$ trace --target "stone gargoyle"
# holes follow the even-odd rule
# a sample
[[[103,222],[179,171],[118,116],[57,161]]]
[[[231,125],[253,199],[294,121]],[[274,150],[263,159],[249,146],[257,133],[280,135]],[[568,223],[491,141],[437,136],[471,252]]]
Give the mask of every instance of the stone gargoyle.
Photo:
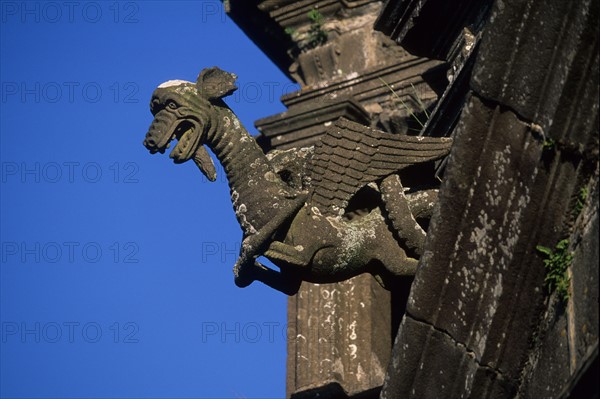
[[[235,75],[215,67],[205,69],[200,73],[196,83],[178,80],[164,82],[153,93],[150,106],[154,118],[143,143],[151,153],[164,152],[173,139],[179,141],[169,155],[177,164],[192,160],[209,179],[214,181],[216,177],[215,167],[204,145],[208,146],[222,165],[228,179],[234,211],[243,231],[243,238],[239,257],[234,267],[235,284],[244,288],[256,279],[290,296],[297,292],[303,280],[318,283],[337,282],[365,272],[371,273],[383,287],[391,289],[397,276],[414,276],[426,233],[416,221],[419,216],[429,217],[438,191],[429,189],[406,194],[397,173],[408,166],[441,158],[449,152],[451,139],[399,135],[382,132],[341,118],[330,126],[320,142],[313,147],[272,152],[266,156],[222,98],[235,92]],[[257,260],[262,255],[279,267],[280,272],[267,267]]]

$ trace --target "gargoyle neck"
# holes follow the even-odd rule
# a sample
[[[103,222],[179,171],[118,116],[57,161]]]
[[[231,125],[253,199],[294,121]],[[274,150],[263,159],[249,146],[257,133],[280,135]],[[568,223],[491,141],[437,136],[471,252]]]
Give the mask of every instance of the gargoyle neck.
[[[213,108],[217,111],[213,114],[212,127],[207,133],[206,143],[220,161],[227,176],[234,210],[245,235],[250,235],[261,229],[273,216],[274,212],[286,201],[284,184],[276,174],[262,151],[253,138],[242,125],[237,117],[223,102]]]

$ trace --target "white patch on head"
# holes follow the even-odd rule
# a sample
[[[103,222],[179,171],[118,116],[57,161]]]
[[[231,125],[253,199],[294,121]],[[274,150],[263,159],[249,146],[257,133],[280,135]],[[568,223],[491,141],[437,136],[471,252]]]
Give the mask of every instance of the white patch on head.
[[[169,80],[159,85],[158,88],[164,88],[186,84],[192,84],[194,83],[183,80]]]

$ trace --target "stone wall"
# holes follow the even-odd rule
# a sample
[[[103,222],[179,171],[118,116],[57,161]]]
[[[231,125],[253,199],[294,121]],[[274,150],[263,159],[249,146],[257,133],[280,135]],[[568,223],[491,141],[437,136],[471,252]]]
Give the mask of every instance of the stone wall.
[[[598,273],[597,187],[598,183],[598,5],[588,1],[518,1],[508,3],[497,1],[482,36],[470,81],[467,99],[454,134],[455,141],[442,186],[438,214],[429,229],[426,250],[412,287],[407,310],[396,340],[381,398],[526,397],[566,397],[570,389],[587,389],[585,376],[589,366],[597,363]],[[565,301],[545,287],[544,256],[535,248],[541,245],[551,248],[566,238],[574,255],[570,270],[570,298]],[[575,211],[582,192],[589,192],[583,210]],[[597,393],[597,385],[588,387]]]

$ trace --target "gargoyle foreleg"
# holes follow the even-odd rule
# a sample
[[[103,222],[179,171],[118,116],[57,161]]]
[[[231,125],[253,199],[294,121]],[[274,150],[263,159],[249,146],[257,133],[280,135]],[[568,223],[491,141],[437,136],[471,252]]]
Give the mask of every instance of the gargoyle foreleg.
[[[307,266],[310,262],[310,258],[305,255],[300,248],[278,241],[273,241],[269,246],[268,250],[265,252],[265,256],[273,260],[280,260],[295,266]]]
[[[416,221],[402,186],[399,175],[394,174],[385,178],[379,186],[386,211],[399,240],[402,246],[415,253],[416,255],[421,256],[426,234],[419,224]]]
[[[285,209],[281,209],[263,228],[253,235],[244,238],[241,247],[239,256],[233,268],[234,274],[234,282],[240,287],[244,287],[252,283],[255,279],[259,279],[255,274],[260,271],[252,266],[261,265],[254,260],[263,254],[267,249],[270,243],[271,238],[278,228],[288,220],[294,216],[303,205],[307,196],[303,194],[291,201]]]

